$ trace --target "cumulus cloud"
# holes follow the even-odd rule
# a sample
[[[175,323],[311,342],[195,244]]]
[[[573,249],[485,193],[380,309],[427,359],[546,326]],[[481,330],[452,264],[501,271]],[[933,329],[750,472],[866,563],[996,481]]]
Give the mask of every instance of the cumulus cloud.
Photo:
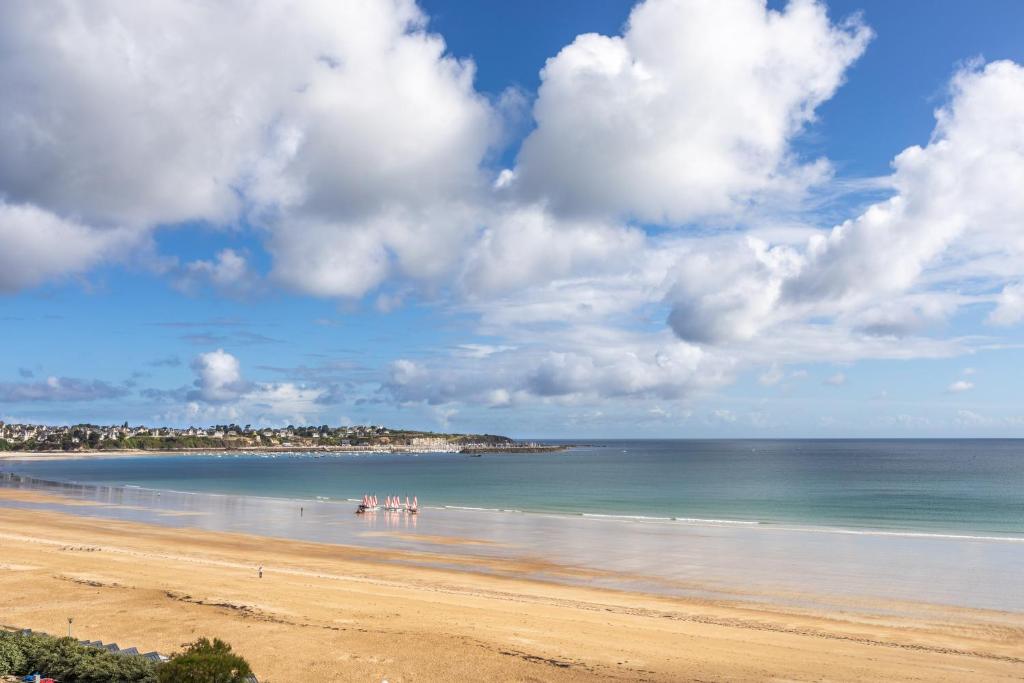
[[[258,140],[264,86],[274,57],[259,48],[259,33],[240,29],[231,40],[220,40],[229,31],[273,19],[274,11],[239,12],[239,3],[183,6],[161,1],[143,8],[133,3],[113,0],[82,6],[60,3],[5,3],[0,13],[0,40],[7,56],[0,67],[6,113],[0,131],[0,185],[12,200],[43,206],[61,215],[77,215],[90,224],[148,225],[194,219],[229,222],[237,210],[238,198],[231,185],[245,164],[245,150]],[[252,59],[251,80],[237,78],[230,68],[238,59]]]
[[[527,196],[546,199],[559,211],[623,215],[660,223],[676,223],[737,210],[761,194],[798,190],[824,176],[829,168],[825,161],[801,165],[791,152],[790,142],[814,116],[815,108],[834,94],[847,67],[863,52],[871,33],[854,18],[838,26],[830,22],[823,5],[811,0],[794,0],[781,12],[767,9],[763,0],[728,0],[712,3],[695,0],[647,0],[633,9],[623,36],[582,35],[546,63],[533,113],[538,127],[523,144],[514,175],[502,175],[498,184],[518,186]]]
[[[336,45],[339,59],[350,67],[323,70],[288,112],[286,139],[298,138],[271,168],[261,170],[252,196],[274,214],[265,221],[270,231],[268,247],[275,259],[273,275],[285,285],[320,296],[359,297],[393,275],[429,280],[451,271],[478,221],[480,195],[487,187],[480,166],[488,150],[498,139],[498,118],[487,101],[472,89],[473,64],[445,56],[443,39],[420,30],[418,22],[364,46],[352,36]]]
[[[237,358],[221,349],[210,352],[201,354],[194,359],[191,366],[197,377],[195,383],[196,390],[188,395],[191,400],[199,399],[204,401],[216,403],[236,400],[252,387],[242,377],[240,364]]]
[[[959,306],[970,302],[969,298],[954,293],[942,292],[923,292],[908,294],[897,298],[874,301],[861,308],[840,314],[839,321],[854,330],[872,336],[905,337],[921,333],[944,322]]]
[[[466,297],[492,297],[503,293],[520,291],[533,285],[583,275],[589,276],[621,272],[625,266],[637,265],[635,260],[645,255],[645,237],[642,231],[611,222],[565,220],[556,217],[539,205],[529,205],[495,213],[486,229],[469,249],[461,277],[461,287]]]
[[[892,181],[897,194],[889,200],[872,206],[864,214],[833,229],[827,236],[816,236],[809,246],[807,267],[787,286],[787,293],[795,300],[830,298],[850,301],[871,300],[912,287],[927,267],[942,259],[976,258],[980,251],[1002,245],[1019,248],[1018,231],[1024,219],[1024,129],[1024,69],[1012,62],[996,62],[980,68],[969,68],[957,73],[952,82],[950,103],[936,111],[936,126],[927,147],[911,146],[895,157]],[[950,254],[954,245],[963,250]]]
[[[344,389],[323,375],[334,368],[308,369],[265,368],[307,378],[314,377],[326,380],[299,383],[291,382],[261,382],[247,380],[243,374],[240,361],[233,355],[221,349],[196,355],[191,365],[196,378],[192,386],[169,390],[144,390],[143,395],[158,402],[169,404],[159,418],[176,423],[192,423],[243,419],[254,424],[302,424],[318,421],[326,405],[337,403]]]
[[[775,317],[784,280],[799,271],[800,256],[787,246],[771,247],[762,241],[749,237],[738,243],[731,241],[719,244],[701,242],[695,250],[681,258],[675,275],[675,286],[668,296],[674,303],[668,320],[671,327],[681,339],[696,342],[715,342],[751,338]]]
[[[997,298],[995,307],[990,313],[987,319],[990,324],[1006,326],[1015,325],[1024,319],[1024,283],[1016,282],[1005,286]]]
[[[388,279],[410,278],[423,282],[437,281],[451,274],[464,256],[467,238],[472,234],[478,213],[468,205],[439,204],[415,210],[405,207],[387,207],[372,215],[351,219],[308,216],[293,210],[277,220],[266,245],[274,258],[272,278],[290,288],[323,297],[356,299],[371,291]]]
[[[65,220],[50,212],[31,204],[6,202],[0,199],[0,242],[4,246],[0,251],[0,292],[11,292],[65,276],[84,273],[103,261],[121,259],[124,250],[139,246],[138,236],[122,229],[98,230],[73,220]],[[0,178],[0,193],[5,189]],[[0,150],[0,160],[5,156]]]
[[[195,294],[205,285],[211,286],[222,292],[235,295],[243,295],[255,288],[257,277],[250,269],[245,256],[232,249],[222,249],[213,260],[197,260],[189,262],[183,266],[175,284],[178,289],[186,293]]]
[[[947,391],[951,393],[961,393],[973,389],[975,385],[971,382],[966,380],[956,380],[948,386]]]
[[[50,376],[45,381],[20,383],[0,382],[0,402],[48,402],[52,401],[67,402],[90,401],[123,397],[129,392],[124,388],[115,386],[101,380],[88,380]]]
[[[426,31],[426,18],[412,0],[369,2],[266,2],[256,9],[240,0],[211,4],[158,1],[141,6],[128,0],[101,0],[86,7],[62,3],[5,3],[0,10],[0,88],[5,112],[0,128],[0,227],[10,254],[32,257],[3,270],[0,287],[16,290],[62,274],[82,271],[156,227],[186,221],[231,224],[244,214],[270,231],[269,249],[282,260],[280,280],[303,291],[334,296],[358,295],[381,280],[363,273],[339,285],[325,284],[323,268],[356,270],[364,256],[386,249],[401,253],[403,233],[412,245],[396,261],[413,271],[421,264],[413,251],[445,231],[454,220],[440,204],[465,201],[482,184],[479,162],[499,133],[496,113],[472,87],[473,64],[447,56],[442,38]],[[357,244],[352,260],[316,261],[325,246],[342,252]],[[308,268],[292,267],[294,244],[311,258]],[[395,215],[407,215],[405,226],[393,229]],[[60,241],[65,249],[47,249]]]
[[[1012,276],[989,320],[1006,325],[1016,321],[1017,279],[1024,270],[1024,246],[1019,235],[1024,218],[1024,90],[1024,68],[1008,61],[966,68],[952,79],[950,102],[936,111],[936,126],[928,145],[909,147],[893,160],[893,196],[825,233],[813,235],[804,247],[783,244],[770,246],[749,239],[724,253],[703,255],[680,264],[679,284],[669,298],[673,307],[669,319],[674,330],[685,340],[716,342],[748,339],[774,325],[819,319],[853,332],[879,336],[902,336],[917,333],[978,299],[949,292],[950,284],[968,278],[984,282]],[[995,252],[1007,252],[1015,258],[994,274],[987,259]]]

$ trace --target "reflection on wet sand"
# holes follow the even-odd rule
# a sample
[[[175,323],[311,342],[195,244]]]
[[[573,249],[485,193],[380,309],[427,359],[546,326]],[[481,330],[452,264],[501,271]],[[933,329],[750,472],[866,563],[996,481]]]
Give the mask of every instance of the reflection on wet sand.
[[[406,529],[416,529],[417,527],[419,516],[407,514],[394,510],[369,510],[357,516],[360,522],[369,528]],[[417,537],[409,537],[414,539]]]
[[[605,518],[424,508],[418,516],[382,510],[356,515],[350,502],[306,501],[47,482],[7,475],[0,482],[0,505],[33,509],[70,510],[78,515],[275,537],[385,550],[444,554],[443,559],[425,556],[404,560],[502,573],[501,560],[526,563],[531,578],[689,597],[770,603],[811,608],[881,608],[888,612],[933,612],[937,605],[945,609],[970,608],[1024,613],[1024,542],[1013,538],[992,539],[746,525],[629,520]]]

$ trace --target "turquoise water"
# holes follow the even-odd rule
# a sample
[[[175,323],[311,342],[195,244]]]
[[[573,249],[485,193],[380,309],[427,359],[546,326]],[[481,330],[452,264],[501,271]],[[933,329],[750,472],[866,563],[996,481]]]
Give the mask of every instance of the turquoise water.
[[[558,453],[471,457],[454,454],[388,455],[380,454],[203,456],[0,462],[0,477],[0,486],[42,491],[58,497],[51,500],[0,499],[0,509],[47,510],[90,517],[380,549],[423,552],[417,562],[452,568],[450,557],[526,559],[536,568],[533,578],[680,596],[935,617],[934,605],[996,610],[1015,625],[1024,605],[1024,441],[684,441],[607,441]],[[420,496],[420,515],[393,513],[354,514],[354,500],[366,492]],[[506,571],[496,564],[480,571]]]
[[[865,529],[1024,536],[1024,440],[643,440],[639,441],[604,441],[558,453],[469,456],[454,454],[391,455],[383,454],[155,457],[0,463],[0,470],[49,480],[281,498],[345,500],[360,497],[363,493],[417,495],[423,505],[515,510],[579,515],[594,514],[704,520],[719,520]]]

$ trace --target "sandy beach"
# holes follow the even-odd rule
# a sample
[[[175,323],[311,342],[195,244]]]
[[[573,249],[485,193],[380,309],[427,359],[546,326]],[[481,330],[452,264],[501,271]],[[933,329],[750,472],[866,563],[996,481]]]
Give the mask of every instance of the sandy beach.
[[[267,447],[265,448],[224,449],[210,448],[184,449],[125,449],[104,451],[96,450],[74,451],[8,451],[0,452],[0,461],[22,461],[26,462],[39,461],[102,460],[122,458],[157,457],[178,457],[201,456],[214,454],[231,455],[310,453],[341,453],[366,452],[367,449],[341,448],[308,448]]]
[[[169,652],[200,635],[224,637],[252,662],[262,681],[286,681],[301,676],[319,680],[418,681],[511,680],[529,681],[600,680],[1024,680],[1024,623],[1019,614],[967,609],[936,609],[932,618],[857,610],[832,612],[659,596],[511,578],[547,570],[524,561],[485,559],[340,546],[80,517],[65,512],[4,508],[0,517],[0,623],[61,634],[73,615],[75,636]],[[0,498],[61,506],[66,499],[40,492],[3,490]],[[262,580],[254,571],[261,562],[266,569]]]
[[[374,453],[419,454],[435,452],[415,447],[395,446],[304,446],[252,446],[233,448],[219,448],[213,447],[170,449],[129,449],[62,451],[0,451],[0,461],[54,461],[150,457],[222,455],[289,454],[353,454]],[[512,454],[558,452],[571,448],[566,445],[526,446],[502,449],[470,448],[461,451],[467,454]]]
[[[194,451],[182,450],[157,450],[123,449],[124,450],[101,451],[6,451],[0,452],[0,461],[50,461],[139,457],[160,457],[198,455],[213,452],[219,452],[208,449],[198,449]]]

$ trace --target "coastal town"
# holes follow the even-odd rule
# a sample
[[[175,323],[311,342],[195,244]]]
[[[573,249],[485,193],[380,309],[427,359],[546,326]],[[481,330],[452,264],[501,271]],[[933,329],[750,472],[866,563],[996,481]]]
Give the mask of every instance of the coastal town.
[[[257,427],[232,424],[185,428],[118,425],[77,424],[61,426],[0,422],[0,451],[28,452],[179,451],[305,451],[446,452],[471,454],[489,452],[538,452],[560,450],[565,446],[513,440],[504,436],[481,434],[453,434],[397,429],[376,425],[338,426],[315,426]]]

